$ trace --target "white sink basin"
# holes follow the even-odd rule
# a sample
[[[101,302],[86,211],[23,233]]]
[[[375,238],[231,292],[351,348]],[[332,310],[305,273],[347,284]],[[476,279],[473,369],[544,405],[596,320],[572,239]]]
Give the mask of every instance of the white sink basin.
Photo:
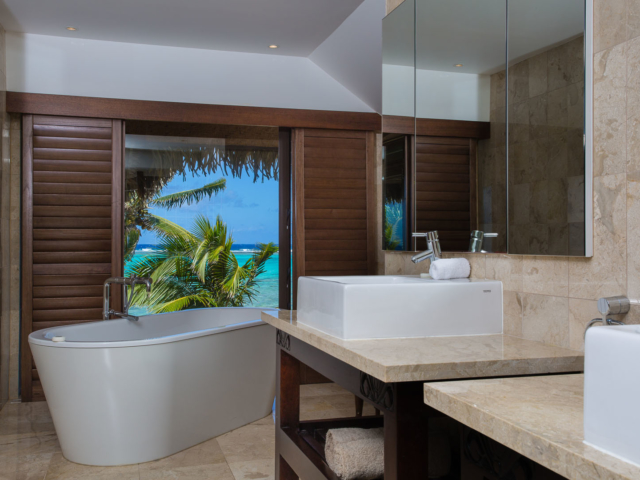
[[[502,333],[502,283],[498,281],[472,280],[466,279],[439,281],[412,276],[338,276],[334,277],[301,277],[298,282],[297,311],[298,323],[309,326],[328,334],[346,340],[385,338],[496,334]]]
[[[635,325],[621,326],[593,327],[588,330],[585,345],[585,361],[584,420],[585,442],[627,461],[640,465],[640,410],[637,405],[640,398],[640,325]]]

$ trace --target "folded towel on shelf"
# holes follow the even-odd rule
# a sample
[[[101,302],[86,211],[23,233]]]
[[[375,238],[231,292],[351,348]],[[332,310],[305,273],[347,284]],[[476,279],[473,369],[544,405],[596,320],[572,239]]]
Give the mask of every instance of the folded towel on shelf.
[[[432,278],[436,280],[443,280],[461,278],[468,278],[470,275],[470,265],[467,259],[463,258],[454,258],[452,259],[441,259],[436,261],[432,261],[430,266],[429,273]]]
[[[382,477],[384,473],[384,439],[383,428],[368,429],[352,428],[343,428],[341,429],[332,429],[327,432],[325,448],[325,455],[327,463],[334,473],[342,480],[374,480]]]

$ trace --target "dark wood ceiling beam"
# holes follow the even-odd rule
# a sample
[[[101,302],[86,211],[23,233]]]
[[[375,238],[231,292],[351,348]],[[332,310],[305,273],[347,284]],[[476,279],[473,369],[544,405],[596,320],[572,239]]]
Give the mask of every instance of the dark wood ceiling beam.
[[[381,131],[381,116],[377,113],[332,111],[200,104],[72,96],[11,92],[7,92],[7,112],[40,115],[73,116],[129,120],[215,124],[267,126],[345,130]]]

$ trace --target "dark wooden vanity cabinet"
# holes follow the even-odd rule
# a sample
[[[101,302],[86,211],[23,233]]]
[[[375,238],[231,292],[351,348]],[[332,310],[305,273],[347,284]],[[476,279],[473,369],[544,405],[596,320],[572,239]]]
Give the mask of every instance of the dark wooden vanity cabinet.
[[[325,478],[331,480],[340,480],[326,463],[321,432],[331,428],[365,428],[384,427],[385,443],[385,480],[393,480],[427,478],[427,463],[425,453],[428,448],[428,436],[422,433],[427,431],[429,416],[442,416],[438,412],[424,405],[422,400],[423,382],[385,383],[279,330],[277,336],[277,393],[276,440],[276,480],[297,480],[301,478]],[[359,417],[339,419],[300,421],[300,368],[302,364],[309,366],[382,412],[380,416]]]

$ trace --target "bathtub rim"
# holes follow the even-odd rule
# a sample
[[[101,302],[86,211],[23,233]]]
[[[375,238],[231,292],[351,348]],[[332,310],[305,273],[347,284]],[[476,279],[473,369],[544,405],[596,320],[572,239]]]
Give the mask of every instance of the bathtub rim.
[[[50,339],[44,338],[47,332],[54,330],[59,331],[63,329],[72,328],[78,325],[92,325],[104,322],[126,323],[131,321],[126,319],[120,319],[102,320],[73,325],[64,325],[38,330],[30,334],[28,338],[28,344],[52,348],[71,348],[90,349],[121,348],[156,345],[176,342],[248,328],[260,327],[267,324],[259,318],[254,320],[247,320],[226,325],[160,337],[137,340],[107,341],[74,341],[54,342]],[[276,312],[278,308],[268,307],[215,307],[211,308],[193,309],[188,311],[238,309],[255,310],[261,312],[267,311]],[[142,316],[172,315],[179,312],[167,312],[169,313],[154,314]]]

